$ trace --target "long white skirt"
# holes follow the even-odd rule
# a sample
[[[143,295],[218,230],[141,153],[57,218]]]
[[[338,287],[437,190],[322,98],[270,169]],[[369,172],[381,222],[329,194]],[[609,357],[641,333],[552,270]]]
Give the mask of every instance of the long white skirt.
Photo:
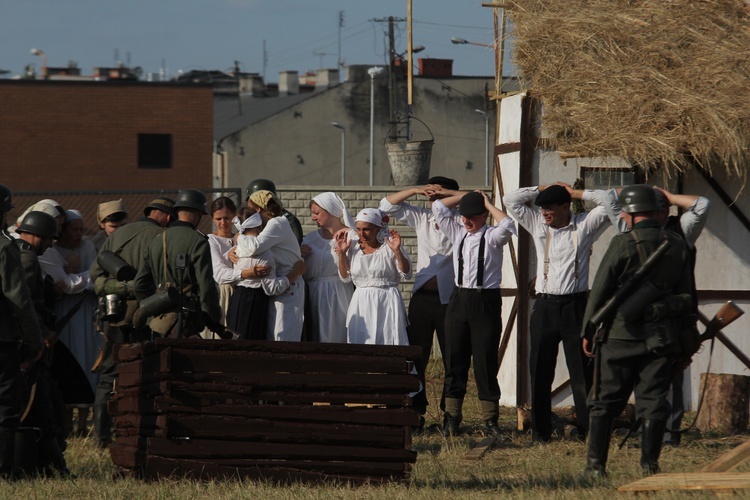
[[[300,277],[291,284],[290,288],[283,293],[271,298],[269,306],[268,330],[267,339],[278,341],[300,341],[304,322],[304,280]]]
[[[313,337],[321,342],[336,343],[347,343],[347,313],[354,289],[352,283],[345,283],[337,277],[327,277],[308,280],[309,299],[312,318]]]
[[[360,344],[395,345],[409,345],[406,329],[408,322],[403,300],[397,287],[357,287],[353,295],[347,314],[347,338],[349,343]]]

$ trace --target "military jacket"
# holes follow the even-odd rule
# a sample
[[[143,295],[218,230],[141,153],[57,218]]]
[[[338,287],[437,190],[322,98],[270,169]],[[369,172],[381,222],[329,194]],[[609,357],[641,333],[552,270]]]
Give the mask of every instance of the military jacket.
[[[32,352],[36,352],[43,348],[41,330],[34,307],[21,260],[20,250],[4,228],[0,234],[0,341],[7,342],[22,341]]]
[[[143,265],[139,269],[134,284],[136,298],[142,300],[152,295],[160,283],[166,281],[175,286],[189,287],[189,295],[197,298],[203,311],[218,323],[221,318],[218,288],[214,279],[210,247],[206,237],[194,229],[189,223],[177,220],[163,235],[153,239],[145,253]],[[176,266],[176,260],[179,254],[185,254],[185,269],[180,272]],[[166,238],[166,274],[164,267],[164,238]]]
[[[161,234],[164,230],[156,221],[147,217],[142,218],[119,228],[107,238],[102,247],[101,251],[108,250],[118,254],[123,260],[138,270],[143,266],[145,252],[155,237]],[[108,276],[107,272],[96,261],[91,265],[90,276],[93,281],[102,276]]]
[[[51,305],[49,290],[45,282],[36,251],[29,243],[21,239],[17,239],[16,243],[19,247],[21,251],[21,260],[32,300],[37,313],[43,333],[45,328],[52,328],[54,325],[54,314]],[[49,286],[54,287],[51,283]]]
[[[691,294],[691,267],[688,248],[682,237],[671,231],[663,231],[655,220],[637,223],[632,231],[614,236],[598,268],[585,311],[582,336],[586,336],[586,327],[592,317],[613,295],[618,288],[629,280],[642,264],[637,245],[641,245],[646,258],[652,254],[665,238],[670,241],[670,247],[651,270],[645,279],[666,294]],[[619,312],[606,323],[608,339],[631,340],[643,340],[643,321],[627,322]]]

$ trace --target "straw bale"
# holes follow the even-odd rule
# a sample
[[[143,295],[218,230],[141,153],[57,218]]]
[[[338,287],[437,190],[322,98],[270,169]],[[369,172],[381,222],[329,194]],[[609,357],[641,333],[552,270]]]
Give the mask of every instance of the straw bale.
[[[544,111],[544,131],[558,150],[586,157],[620,156],[645,167],[663,167],[667,176],[683,170],[692,160],[710,170],[719,168],[744,179],[750,164],[750,10],[744,0],[507,0],[504,4],[514,25],[515,49],[514,59],[526,84],[542,102]]]

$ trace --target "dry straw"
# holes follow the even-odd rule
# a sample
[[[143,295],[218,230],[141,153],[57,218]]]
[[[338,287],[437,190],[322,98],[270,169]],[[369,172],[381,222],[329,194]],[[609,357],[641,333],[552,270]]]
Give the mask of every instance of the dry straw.
[[[709,170],[724,169],[731,175],[745,178],[750,165],[750,8],[741,0],[642,0],[506,0],[504,4],[513,22],[516,41],[515,60],[527,85],[544,104],[544,131],[558,150],[585,157],[619,156],[646,167],[662,167],[667,176],[683,170],[693,161]]]

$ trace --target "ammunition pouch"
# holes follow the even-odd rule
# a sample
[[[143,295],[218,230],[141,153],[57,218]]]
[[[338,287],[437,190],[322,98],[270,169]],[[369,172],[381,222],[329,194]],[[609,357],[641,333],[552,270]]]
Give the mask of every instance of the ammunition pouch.
[[[176,312],[170,312],[170,310],[175,309],[179,302],[179,293],[176,287],[170,284],[160,285],[154,294],[141,301],[138,308],[134,313],[133,320],[133,326],[136,328],[142,328],[148,322],[152,330],[158,333],[164,334],[161,330],[169,331],[176,322]],[[168,314],[174,314],[174,320],[161,318],[161,321],[155,321],[159,318]],[[161,323],[171,323],[168,328]],[[149,323],[149,318],[153,318],[150,322]]]
[[[655,322],[648,322],[643,324],[644,339],[647,349],[651,352],[660,356],[679,353],[680,349],[679,336],[672,319],[666,319]]]
[[[115,253],[108,250],[102,250],[97,257],[97,262],[107,273],[118,281],[133,281],[138,271]]]

